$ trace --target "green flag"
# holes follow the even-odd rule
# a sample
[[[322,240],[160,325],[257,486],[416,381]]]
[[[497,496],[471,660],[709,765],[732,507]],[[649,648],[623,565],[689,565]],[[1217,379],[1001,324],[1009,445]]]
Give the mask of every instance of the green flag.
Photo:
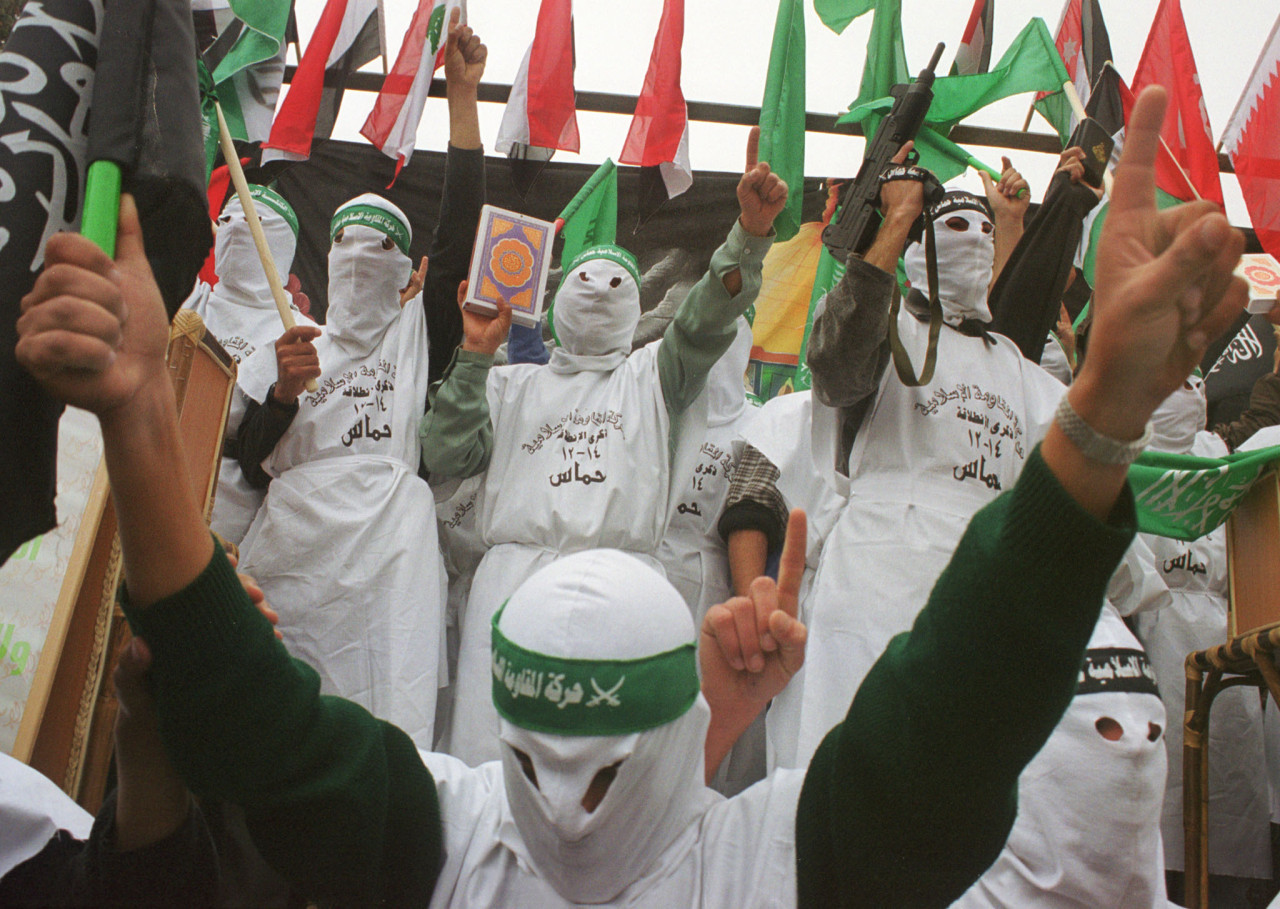
[[[230,0],[229,5],[240,25],[239,34],[230,48],[217,62],[212,74],[232,138],[248,141],[260,141],[266,138],[284,70],[283,44],[291,6],[290,0]],[[274,62],[264,68],[272,72],[256,72],[255,67]],[[216,54],[218,43],[209,51]]]
[[[877,0],[814,0],[814,8],[821,21],[837,34],[841,34],[850,22],[869,11],[877,5]]]
[[[976,162],[973,156],[946,138],[955,125],[984,106],[1015,94],[1059,88],[1067,78],[1065,67],[1043,20],[1033,17],[1015,39],[997,64],[985,73],[938,77],[933,84],[934,98],[915,144],[923,165],[945,181],[963,172],[966,166],[977,166],[999,176],[997,172]],[[892,84],[870,83],[880,94],[868,98],[868,71],[864,69],[863,90],[848,112],[839,118],[839,123],[860,122],[867,135],[872,135],[881,120],[892,107],[894,99],[887,93]],[[869,48],[868,67],[872,61]],[[894,81],[906,81],[904,76]]]
[[[759,160],[767,162],[788,186],[788,202],[774,222],[778,242],[787,240],[795,235],[800,225],[803,194],[806,102],[805,95],[806,57],[803,0],[780,0],[778,9],[760,118]]]
[[[1267,466],[1280,460],[1280,445],[1253,451],[1235,453],[1222,458],[1210,458],[1145,451],[1129,469],[1129,483],[1134,494],[1140,531],[1187,541],[1194,540],[1213,530],[1225,521]]]
[[[617,214],[617,174],[614,162],[607,158],[591,176],[556,219],[563,222],[561,233],[564,242],[561,258],[561,268],[565,268],[582,251],[593,246],[614,243],[616,238]]]
[[[866,54],[858,98],[852,103],[851,108],[888,96],[893,85],[906,82],[911,78],[906,60],[901,18],[901,0],[874,0],[874,14]],[[866,131],[868,136],[875,134],[873,128]],[[837,122],[846,122],[843,117]],[[881,114],[888,113],[886,108]],[[879,123],[879,116],[874,123]]]

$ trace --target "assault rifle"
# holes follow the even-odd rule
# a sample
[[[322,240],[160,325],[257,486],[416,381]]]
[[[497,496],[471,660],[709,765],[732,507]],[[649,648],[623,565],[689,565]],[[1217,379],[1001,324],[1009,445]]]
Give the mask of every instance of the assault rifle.
[[[923,123],[933,98],[932,86],[937,66],[945,46],[939,42],[927,68],[921,71],[915,82],[894,85],[890,92],[895,99],[892,109],[881,123],[867,149],[857,175],[844,192],[839,213],[823,231],[822,241],[839,262],[844,262],[851,252],[862,252],[870,246],[879,223],[877,211],[880,193],[880,175],[905,143],[915,137]]]

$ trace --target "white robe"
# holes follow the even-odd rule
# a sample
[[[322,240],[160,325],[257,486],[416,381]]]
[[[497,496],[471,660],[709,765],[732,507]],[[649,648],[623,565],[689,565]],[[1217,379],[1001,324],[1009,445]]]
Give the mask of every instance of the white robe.
[[[1030,452],[1046,432],[1065,386],[1025,359],[1011,341],[996,334],[993,344],[944,328],[939,338],[936,372],[928,386],[913,389],[902,384],[891,366],[887,369],[853,443],[846,477],[834,470],[837,435],[835,412],[815,402],[813,418],[813,456],[819,469],[848,501],[824,547],[809,599],[809,641],[799,715],[786,721],[800,730],[792,766],[805,767],[825,734],[843,718],[862,679],[893,636],[910,628],[974,513],[1014,484]],[[928,327],[903,311],[897,319],[903,344],[917,363],[922,361]]]
[[[214,287],[201,283],[182,306],[196,313],[238,365],[261,347],[273,347],[274,341],[285,331],[273,302],[264,307],[259,300],[253,306],[243,301],[228,299]],[[265,491],[251,487],[244,476],[237,459],[223,458],[220,465],[211,528],[225,539],[238,545],[243,539],[265,496]],[[247,402],[243,391],[237,386],[232,393],[226,427],[227,437],[235,437],[246,410]],[[295,309],[294,318],[298,325],[316,325],[310,318]]]
[[[0,751],[0,877],[40,852],[59,829],[66,830],[79,839],[88,839],[95,818],[78,805],[50,780],[38,771]]]
[[[242,570],[258,579],[269,603],[280,613],[280,627],[290,650],[320,673],[322,692],[344,696],[403,729],[421,747],[431,747],[437,690],[443,682],[445,574],[439,548],[432,492],[416,473],[420,455],[417,424],[423,414],[427,387],[427,337],[420,300],[414,299],[391,322],[372,351],[355,363],[342,356],[341,344],[316,341],[323,373],[318,391],[300,396],[300,412],[263,466],[273,478],[265,501],[242,545]],[[246,362],[241,381],[250,394],[262,395],[274,374],[274,351],[264,350]]]
[[[1210,873],[1269,880],[1271,873],[1270,831],[1270,794],[1266,772],[1261,704],[1256,688],[1245,687],[1222,691],[1213,702],[1208,747],[1209,769],[1209,865]],[[1225,527],[1221,527],[1191,543],[1148,534],[1140,535],[1152,552],[1153,564],[1168,584],[1172,599],[1167,607],[1137,614],[1137,631],[1153,661],[1169,717],[1181,719],[1185,710],[1185,659],[1189,653],[1227,642],[1228,570]],[[1167,868],[1184,871],[1183,790],[1183,726],[1176,721],[1166,736],[1169,774],[1165,791],[1163,828]],[[1189,454],[1219,458],[1227,454],[1226,444],[1214,433],[1199,432]]]
[[[549,365],[520,364],[491,369],[486,394],[494,430],[491,458],[477,505],[480,536],[488,549],[476,570],[462,624],[456,693],[447,750],[473,766],[498,758],[497,717],[491,698],[490,620],[501,605],[527,576],[562,555],[597,547],[623,550],[662,570],[655,556],[672,508],[672,476],[679,471],[669,453],[670,424],[657,367],[656,344],[621,359],[616,355],[574,357],[558,349]],[[681,417],[681,432],[702,432],[706,415],[696,402]]]
[[[797,804],[804,777],[803,771],[782,771],[729,800],[706,791],[707,805],[698,821],[677,838],[642,877],[605,906],[653,909],[733,907],[771,909],[796,905],[795,825]],[[519,844],[519,836],[507,799],[501,763],[491,761],[473,769],[443,754],[421,755],[436,781],[444,827],[444,863],[430,904],[431,908],[516,907],[523,909],[560,909],[574,905],[561,898],[506,842]]]

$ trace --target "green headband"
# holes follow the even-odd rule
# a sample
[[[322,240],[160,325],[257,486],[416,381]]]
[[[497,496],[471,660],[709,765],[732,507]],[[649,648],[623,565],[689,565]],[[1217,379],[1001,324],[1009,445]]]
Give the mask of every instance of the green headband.
[[[283,218],[291,229],[296,239],[299,232],[299,224],[296,214],[290,205],[280,194],[269,188],[262,185],[250,184],[249,191],[251,198],[269,207]]]
[[[572,259],[570,263],[562,269],[561,286],[579,265],[589,260],[598,259],[606,259],[622,266],[634,279],[638,289],[641,284],[638,262],[630,252],[618,246],[610,244],[603,244],[585,249]],[[551,334],[556,343],[560,344],[554,321],[554,297],[552,303],[545,314]]]
[[[639,289],[641,282],[637,260],[630,252],[618,246],[610,244],[602,244],[584,250],[574,257],[564,271],[562,281],[581,264],[591,259],[605,259],[620,265],[630,273]]]
[[[409,252],[410,236],[409,228],[398,218],[386,210],[369,205],[354,205],[337,210],[332,221],[330,237],[331,243],[338,231],[349,225],[360,225],[370,227],[391,238],[400,251],[407,256]]]
[[[635,733],[666,724],[687,713],[699,693],[695,645],[692,641],[671,651],[635,660],[596,660],[555,657],[529,651],[507,640],[497,628],[505,603],[492,620],[492,697],[498,713],[513,724],[531,731],[570,736],[608,736]]]

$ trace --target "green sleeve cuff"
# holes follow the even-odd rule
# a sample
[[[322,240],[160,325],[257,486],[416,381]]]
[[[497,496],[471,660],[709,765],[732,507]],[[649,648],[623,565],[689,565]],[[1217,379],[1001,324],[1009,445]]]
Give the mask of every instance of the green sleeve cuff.
[[[736,267],[751,266],[760,267],[776,236],[776,231],[771,227],[769,234],[764,237],[759,237],[749,233],[742,227],[740,220],[735,220],[726,240],[713,257],[712,270],[720,274]]]

